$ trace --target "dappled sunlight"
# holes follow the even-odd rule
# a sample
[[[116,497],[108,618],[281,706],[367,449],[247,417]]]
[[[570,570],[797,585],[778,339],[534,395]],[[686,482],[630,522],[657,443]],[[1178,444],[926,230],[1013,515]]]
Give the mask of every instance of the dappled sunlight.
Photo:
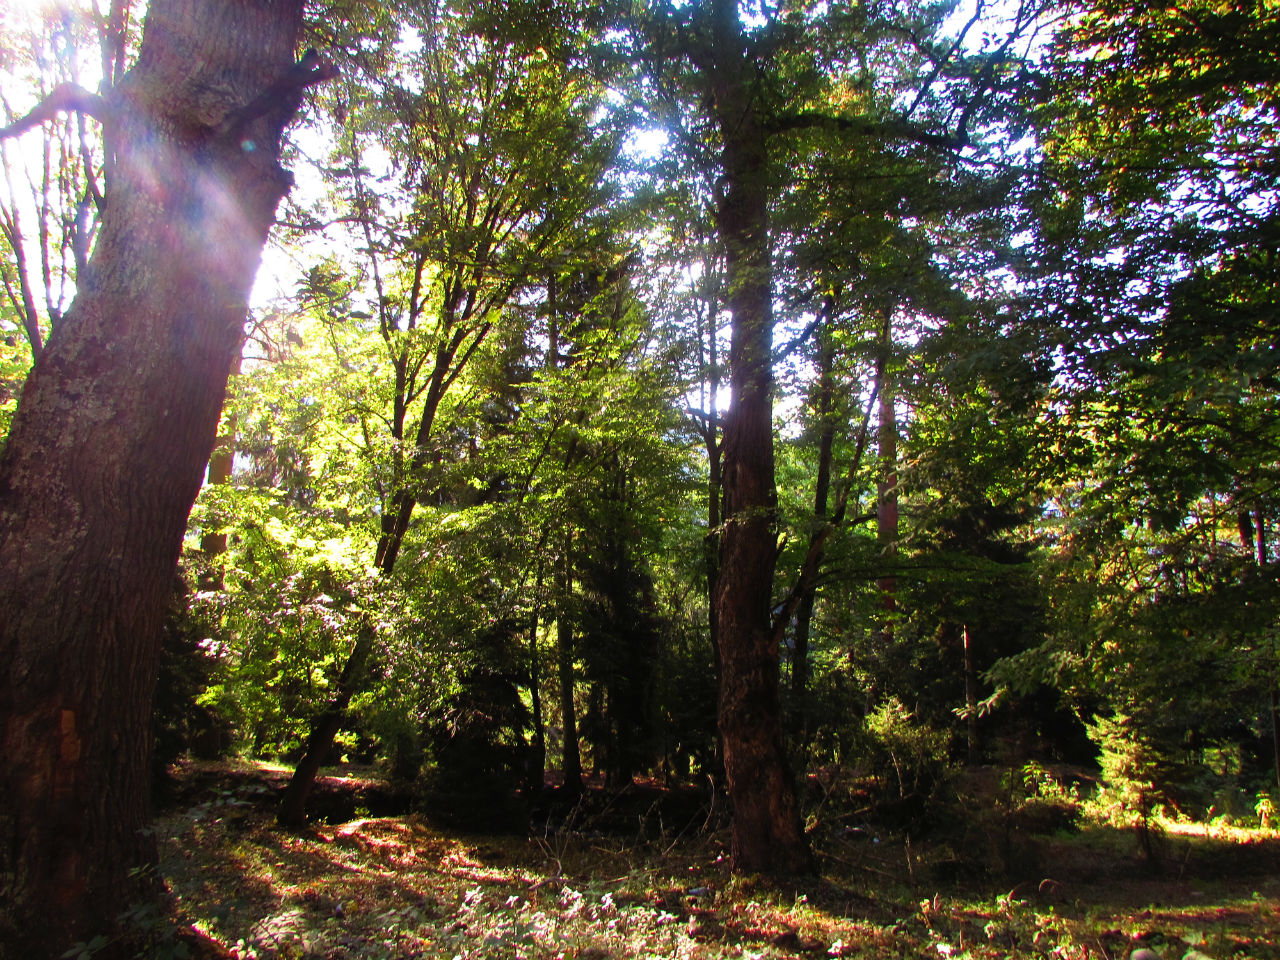
[[[824,869],[821,879],[774,883],[729,875],[721,831],[693,836],[678,844],[613,843],[608,836],[575,832],[567,825],[538,837],[452,834],[419,817],[358,817],[289,834],[271,823],[271,795],[260,792],[254,776],[275,777],[279,773],[241,763],[239,778],[207,781],[203,802],[173,810],[158,822],[163,872],[179,917],[242,958],[293,957],[597,958],[633,956],[698,958],[891,957],[1124,957],[1142,945],[1179,958],[1192,947],[1212,956],[1280,957],[1280,884],[1266,865],[1279,846],[1271,833],[1167,830],[1161,868],[1143,867],[1131,829],[1092,825],[1075,834],[1038,839],[1050,878],[967,880],[962,891],[934,878],[931,870],[946,863],[946,845],[885,834],[874,843],[860,834],[817,842]],[[371,777],[328,778],[353,790]]]
[[[1222,818],[1206,823],[1183,820],[1161,820],[1161,829],[1172,836],[1205,837],[1228,841],[1236,844],[1251,845],[1271,841],[1280,840],[1280,830],[1273,826],[1269,827],[1246,826],[1226,822]]]
[[[92,956],[201,931],[219,958],[996,958],[1280,957],[1280,458],[1280,270],[1271,241],[1280,229],[1280,6],[1024,2],[584,5],[341,4],[326,12],[279,1],[0,0],[0,678],[9,809],[0,813],[0,946],[34,956]]]

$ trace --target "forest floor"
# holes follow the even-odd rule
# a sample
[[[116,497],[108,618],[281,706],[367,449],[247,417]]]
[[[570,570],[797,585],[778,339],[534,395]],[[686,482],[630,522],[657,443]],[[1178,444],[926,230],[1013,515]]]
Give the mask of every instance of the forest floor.
[[[285,768],[240,763],[185,767],[156,823],[162,873],[179,919],[196,931],[175,955],[248,958],[625,958],[929,957],[933,960],[1010,957],[1125,959],[1142,947],[1162,958],[1280,958],[1280,836],[1267,832],[1190,825],[1165,827],[1154,862],[1140,858],[1134,834],[1095,826],[1033,838],[1005,835],[988,820],[978,841],[962,832],[918,838],[810,819],[821,877],[769,882],[730,875],[723,815],[702,794],[639,786],[611,799],[598,792],[531,835],[461,833],[416,815],[378,815],[398,801],[374,776],[350,770],[322,779],[313,806],[323,818],[302,832],[281,832],[272,822],[273,804],[289,773]]]

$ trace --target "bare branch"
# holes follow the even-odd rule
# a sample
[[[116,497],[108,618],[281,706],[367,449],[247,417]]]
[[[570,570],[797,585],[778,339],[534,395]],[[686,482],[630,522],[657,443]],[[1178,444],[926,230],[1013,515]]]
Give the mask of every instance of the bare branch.
[[[978,0],[973,15],[957,35],[951,47],[943,58],[935,63],[928,77],[918,90],[916,96],[905,114],[905,119],[910,119],[944,68],[963,46],[965,39],[969,32],[985,14],[985,0]]]
[[[77,112],[94,118],[105,123],[108,111],[104,99],[73,83],[63,83],[55,87],[48,96],[25,116],[0,129],[0,140],[17,136],[65,112]]]

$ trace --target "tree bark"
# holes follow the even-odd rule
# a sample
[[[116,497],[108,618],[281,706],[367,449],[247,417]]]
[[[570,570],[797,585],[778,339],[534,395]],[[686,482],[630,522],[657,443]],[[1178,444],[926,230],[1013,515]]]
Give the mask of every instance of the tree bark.
[[[833,414],[835,397],[834,368],[834,350],[827,335],[823,333],[820,347],[817,400],[817,415],[819,435],[818,461],[814,497],[814,528],[810,537],[810,547],[819,550],[815,563],[821,564],[822,556],[822,529],[828,519],[828,504],[836,427]],[[791,682],[793,703],[793,728],[797,747],[804,752],[809,742],[808,696],[810,631],[817,590],[816,583],[810,582],[804,586],[797,605],[793,638],[793,652]],[[828,314],[835,309],[829,304]]]
[[[582,791],[582,771],[574,695],[575,690],[573,637],[575,628],[569,615],[569,601],[571,586],[569,548],[569,539],[566,538],[564,553],[558,561],[560,565],[557,574],[557,660],[563,737],[562,760],[563,787],[568,796],[578,796]]]
[[[154,862],[154,844],[142,831],[148,822],[149,724],[160,634],[187,519],[214,444],[228,373],[241,339],[248,294],[277,204],[291,182],[278,163],[281,134],[311,76],[292,60],[302,16],[302,0],[152,0],[138,62],[107,101],[104,133],[115,162],[100,237],[72,307],[52,335],[27,381],[0,463],[0,888],[0,954],[6,957],[57,957],[72,943],[111,931],[118,913],[151,892],[131,871]]]
[[[732,317],[730,356],[731,403],[725,419],[722,474],[724,511],[715,599],[721,672],[719,718],[728,791],[733,813],[731,852],[735,872],[778,874],[812,872],[814,865],[800,819],[792,774],[786,761],[781,729],[778,641],[772,629],[770,610],[776,555],[772,395],[772,302],[770,248],[768,233],[769,161],[764,129],[757,114],[754,61],[747,50],[734,0],[712,0],[708,5],[711,55],[701,68],[709,84],[715,119],[720,132],[723,191],[716,210],[717,226],[725,246],[729,306]]]
[[[878,443],[881,477],[878,485],[877,540],[882,560],[887,564],[893,564],[897,554],[897,542],[899,538],[899,523],[897,459],[898,426],[896,417],[895,386],[890,365],[893,342],[891,318],[887,310],[882,327],[880,348],[876,359],[877,369],[876,375],[880,388]],[[891,574],[878,578],[877,584],[881,597],[881,607],[885,615],[881,628],[882,637],[889,640],[893,633],[893,618],[896,608],[897,579]]]
[[[217,438],[215,449],[208,464],[207,483],[212,486],[219,487],[229,484],[234,465],[237,424],[236,418],[233,413],[228,420],[227,433]],[[202,533],[200,548],[202,553],[211,560],[222,556],[226,552],[228,540],[225,528]],[[241,354],[239,349],[233,359],[229,377],[239,376],[241,367]],[[222,577],[220,573],[214,579],[214,584],[220,588],[222,584]]]

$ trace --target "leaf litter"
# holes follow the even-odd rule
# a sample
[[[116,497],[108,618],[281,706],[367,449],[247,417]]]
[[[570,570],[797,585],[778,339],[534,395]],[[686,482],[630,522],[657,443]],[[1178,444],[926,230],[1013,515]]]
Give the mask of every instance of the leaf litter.
[[[201,803],[175,806],[156,821],[162,868],[176,918],[195,931],[204,955],[249,960],[319,958],[412,958],[556,960],[638,957],[767,959],[811,957],[1045,958],[1051,960],[1142,958],[1280,958],[1280,850],[1273,842],[1250,851],[1267,859],[1233,878],[1231,851],[1224,849],[1225,865],[1208,880],[1142,876],[1125,861],[1081,884],[1048,879],[994,894],[992,884],[976,882],[930,889],[918,870],[896,879],[881,846],[874,856],[818,847],[824,870],[822,878],[772,882],[730,875],[723,829],[669,843],[550,830],[536,836],[472,835],[439,828],[421,816],[363,816],[290,834],[274,827],[269,790],[242,784]]]

